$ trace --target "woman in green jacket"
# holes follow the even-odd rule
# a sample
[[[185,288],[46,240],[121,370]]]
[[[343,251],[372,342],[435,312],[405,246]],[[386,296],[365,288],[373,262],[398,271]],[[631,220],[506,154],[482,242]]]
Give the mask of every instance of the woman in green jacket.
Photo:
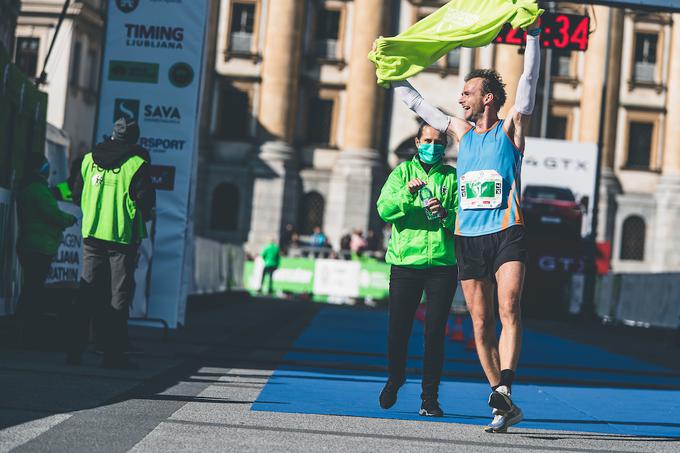
[[[429,125],[422,124],[414,141],[419,151],[412,159],[397,166],[388,177],[377,202],[378,213],[384,221],[392,224],[392,234],[386,257],[387,263],[391,264],[388,339],[388,380],[380,395],[380,406],[387,410],[396,402],[398,390],[404,382],[408,344],[415,313],[424,291],[427,297],[425,332],[425,344],[420,415],[440,417],[444,415],[438,403],[438,391],[443,365],[445,329],[457,283],[457,264],[454,246],[454,228],[458,202],[456,169],[441,162],[445,150],[447,138]]]
[[[49,164],[42,154],[32,153],[27,156],[26,175],[20,186],[17,197],[19,225],[19,233],[17,241],[17,253],[22,269],[23,280],[17,310],[23,345],[37,344],[36,320],[41,311],[40,306],[44,298],[44,284],[52,261],[58,250],[64,229],[76,223],[77,219],[73,216],[60,210],[53,194],[48,186]]]

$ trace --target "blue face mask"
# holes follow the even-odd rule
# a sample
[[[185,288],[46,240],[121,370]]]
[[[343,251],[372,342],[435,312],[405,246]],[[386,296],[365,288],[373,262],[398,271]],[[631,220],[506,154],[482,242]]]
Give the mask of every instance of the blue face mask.
[[[444,145],[435,143],[421,143],[418,147],[418,154],[421,161],[427,164],[433,165],[441,160],[445,153],[445,149]]]

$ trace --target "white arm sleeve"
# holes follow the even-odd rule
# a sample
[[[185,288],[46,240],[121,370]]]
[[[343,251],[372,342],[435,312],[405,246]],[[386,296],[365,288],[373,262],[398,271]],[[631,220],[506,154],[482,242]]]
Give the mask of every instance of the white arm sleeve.
[[[524,115],[531,115],[535,106],[536,90],[539,76],[540,64],[540,45],[538,36],[533,36],[529,34],[527,37],[527,41],[524,59],[524,70],[518,84],[515,102],[515,110]]]
[[[416,89],[407,81],[392,82],[392,85],[395,92],[406,106],[418,115],[421,119],[441,133],[446,133],[450,122],[450,117],[428,103],[424,99]]]

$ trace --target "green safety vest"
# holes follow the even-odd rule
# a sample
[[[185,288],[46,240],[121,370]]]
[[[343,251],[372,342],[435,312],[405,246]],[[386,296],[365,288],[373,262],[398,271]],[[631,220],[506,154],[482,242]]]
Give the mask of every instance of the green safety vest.
[[[538,8],[535,0],[453,0],[395,37],[377,39],[375,51],[370,52],[368,57],[376,66],[376,73],[379,85],[389,88],[389,82],[404,80],[415,75],[431,65],[456,47],[484,47],[495,39],[505,23],[510,22],[513,28],[524,28],[533,23],[544,10]]]
[[[61,200],[64,201],[72,202],[73,201],[72,192],[69,186],[68,185],[67,181],[64,181],[56,185],[56,189],[58,190],[60,197]]]
[[[83,212],[82,227],[83,238],[90,237],[106,241],[124,244],[129,244],[147,236],[146,226],[136,206],[129,193],[129,188],[134,176],[145,161],[140,156],[133,156],[127,159],[119,168],[107,170],[100,167],[94,163],[91,152],[84,157],[81,169],[84,184],[81,202],[81,207]]]

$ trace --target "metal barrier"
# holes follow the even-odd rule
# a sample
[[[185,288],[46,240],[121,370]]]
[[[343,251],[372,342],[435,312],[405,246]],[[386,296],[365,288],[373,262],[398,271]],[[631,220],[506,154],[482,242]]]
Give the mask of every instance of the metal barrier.
[[[611,274],[599,278],[597,283],[596,298],[596,312],[605,321],[637,326],[667,328],[675,329],[680,327],[680,274],[676,273],[640,274]]]
[[[349,250],[342,250],[336,251],[329,247],[299,246],[291,247],[287,250],[286,256],[296,258],[302,257],[307,258],[336,259],[345,260],[349,260],[353,259],[354,255],[373,258],[380,260],[384,260],[385,252],[383,251],[370,251],[366,250],[357,253]]]
[[[195,237],[195,261],[193,293],[201,294],[226,291],[243,288],[243,270],[245,255],[242,247],[231,244],[227,244],[201,237]]]

